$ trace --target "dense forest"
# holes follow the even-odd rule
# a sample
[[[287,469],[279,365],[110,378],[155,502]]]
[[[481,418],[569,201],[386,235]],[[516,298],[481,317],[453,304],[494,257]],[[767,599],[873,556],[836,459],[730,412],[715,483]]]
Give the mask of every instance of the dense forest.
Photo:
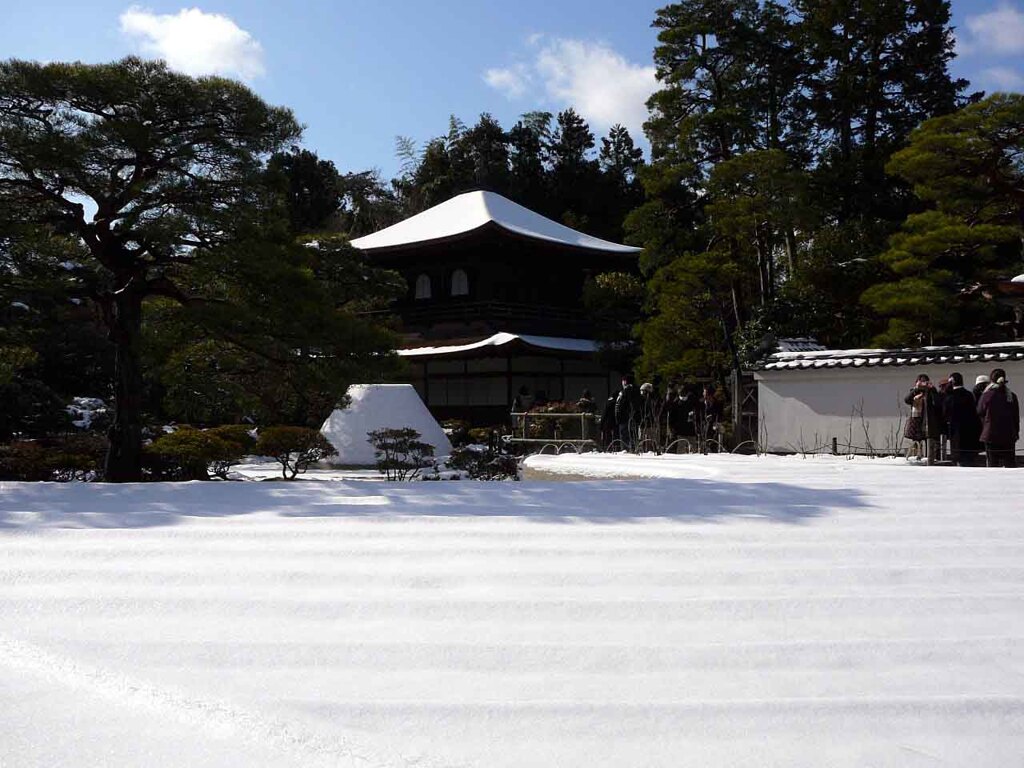
[[[423,144],[399,136],[400,175],[389,181],[373,170],[342,170],[299,145],[301,130],[288,109],[268,106],[246,87],[222,78],[190,78],[155,62],[130,59],[107,65],[0,62],[0,403],[0,442],[68,430],[67,405],[73,396],[95,395],[111,402],[108,479],[138,479],[145,437],[167,420],[199,424],[263,423],[317,424],[352,382],[394,376],[393,335],[387,325],[366,318],[404,290],[398,275],[370,267],[347,242],[468,190],[487,188],[588,234],[645,247],[636,273],[600,276],[587,288],[586,303],[607,320],[606,340],[632,344],[634,365],[643,376],[725,376],[771,348],[776,337],[813,336],[830,346],[935,344],[1013,338],[1012,319],[986,286],[1024,270],[1024,96],[972,93],[948,71],[955,47],[947,0],[792,0],[689,0],[661,8],[653,22],[659,41],[653,55],[660,87],[648,101],[649,159],[622,125],[599,138],[575,110],[527,113],[507,129],[487,113],[470,126],[453,116],[447,128]]]

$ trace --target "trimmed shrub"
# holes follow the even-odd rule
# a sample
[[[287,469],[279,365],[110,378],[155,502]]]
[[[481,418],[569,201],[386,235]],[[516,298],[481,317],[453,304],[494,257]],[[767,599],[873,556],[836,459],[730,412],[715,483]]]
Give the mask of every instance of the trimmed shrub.
[[[470,479],[487,481],[520,480],[518,461],[515,456],[501,452],[493,448],[473,445],[459,448],[453,450],[447,462],[447,468],[464,472]]]
[[[469,422],[459,419],[449,419],[441,423],[442,427],[453,447],[464,445],[470,441],[470,426]]]
[[[63,400],[49,387],[40,381],[31,379],[25,380],[15,379],[7,384],[0,383],[0,440],[12,440],[16,438],[38,437],[67,431],[71,425],[70,418],[66,412]]]
[[[283,479],[294,480],[297,475],[304,472],[312,465],[330,456],[338,455],[336,449],[318,430],[304,427],[286,426],[275,426],[261,430],[255,446],[256,453],[273,458],[281,464]]]
[[[49,455],[47,461],[51,471],[51,479],[58,482],[87,481],[100,479],[108,444],[107,438],[96,434],[78,434],[49,441]]]
[[[146,448],[146,452],[158,460],[151,466],[158,479],[177,480],[210,480],[209,467],[214,464],[224,467],[238,462],[245,452],[240,444],[220,437],[211,430],[201,430],[188,426],[182,426],[173,432],[161,436]]]
[[[50,470],[46,463],[47,451],[39,442],[32,440],[23,440],[0,446],[0,479],[4,480],[27,481],[44,481],[50,479]]]
[[[227,481],[230,469],[241,461],[244,456],[249,455],[255,452],[257,440],[251,433],[251,428],[245,425],[223,425],[209,429],[208,433],[237,447],[237,451],[233,455],[216,458],[211,462],[210,471],[216,476]]]
[[[377,469],[389,481],[399,481],[416,478],[423,469],[435,466],[434,457],[434,446],[421,441],[419,432],[411,428],[383,429],[368,432],[368,440],[374,447],[377,459]]]
[[[33,481],[56,481],[61,482],[94,480],[99,477],[107,444],[104,437],[86,435],[18,441],[5,445],[0,445],[0,480]]]

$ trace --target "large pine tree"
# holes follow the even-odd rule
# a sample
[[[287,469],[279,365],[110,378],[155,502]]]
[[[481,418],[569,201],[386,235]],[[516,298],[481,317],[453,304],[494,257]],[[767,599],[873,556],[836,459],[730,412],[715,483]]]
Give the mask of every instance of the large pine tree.
[[[296,244],[264,170],[268,157],[293,145],[301,132],[290,111],[269,106],[244,86],[221,78],[194,78],[170,71],[165,64],[131,58],[105,65],[0,62],[0,207],[16,212],[20,224],[37,234],[48,228],[75,239],[80,267],[92,275],[92,300],[99,307],[115,354],[113,393],[115,407],[105,474],[109,481],[133,481],[141,478],[143,421],[145,402],[144,359],[147,352],[144,323],[148,309],[168,303],[184,308],[201,331],[281,367],[322,368],[332,362],[370,364],[389,348],[389,339],[366,328],[356,318],[337,311],[328,289],[310,265],[320,255]]]
[[[998,313],[984,286],[1024,270],[1024,95],[998,94],[950,115],[928,120],[913,132],[908,146],[893,156],[887,170],[909,184],[928,209],[910,216],[882,256],[889,278],[865,291],[863,301],[888,321],[877,342],[891,344],[952,342],[972,339],[995,340],[1000,332],[993,327]]]

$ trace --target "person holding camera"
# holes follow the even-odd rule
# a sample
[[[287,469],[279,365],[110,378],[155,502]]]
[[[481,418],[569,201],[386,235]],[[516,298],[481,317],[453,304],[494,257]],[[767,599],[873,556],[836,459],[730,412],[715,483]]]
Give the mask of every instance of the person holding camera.
[[[913,387],[905,398],[905,403],[911,407],[911,414],[906,426],[904,436],[915,443],[908,453],[908,459],[912,456],[925,459],[929,465],[935,465],[939,455],[939,444],[942,427],[941,409],[938,395],[927,374],[922,373],[917,378]]]

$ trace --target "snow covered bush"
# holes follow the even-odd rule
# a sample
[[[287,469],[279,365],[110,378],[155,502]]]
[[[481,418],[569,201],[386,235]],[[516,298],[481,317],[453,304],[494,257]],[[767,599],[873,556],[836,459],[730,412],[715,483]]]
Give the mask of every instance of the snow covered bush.
[[[109,411],[105,402],[101,398],[85,397],[74,397],[69,405],[65,409],[74,427],[86,431],[103,432],[108,428],[110,420]]]
[[[387,428],[368,432],[368,440],[374,448],[377,459],[377,468],[389,481],[415,479],[423,469],[435,466],[434,455],[435,450],[433,446],[420,440],[421,434],[412,428],[391,429]]]
[[[261,430],[255,446],[256,453],[273,458],[281,464],[283,479],[294,480],[298,474],[305,472],[311,465],[331,456],[337,455],[337,451],[319,431],[305,427],[285,426],[276,426]]]

